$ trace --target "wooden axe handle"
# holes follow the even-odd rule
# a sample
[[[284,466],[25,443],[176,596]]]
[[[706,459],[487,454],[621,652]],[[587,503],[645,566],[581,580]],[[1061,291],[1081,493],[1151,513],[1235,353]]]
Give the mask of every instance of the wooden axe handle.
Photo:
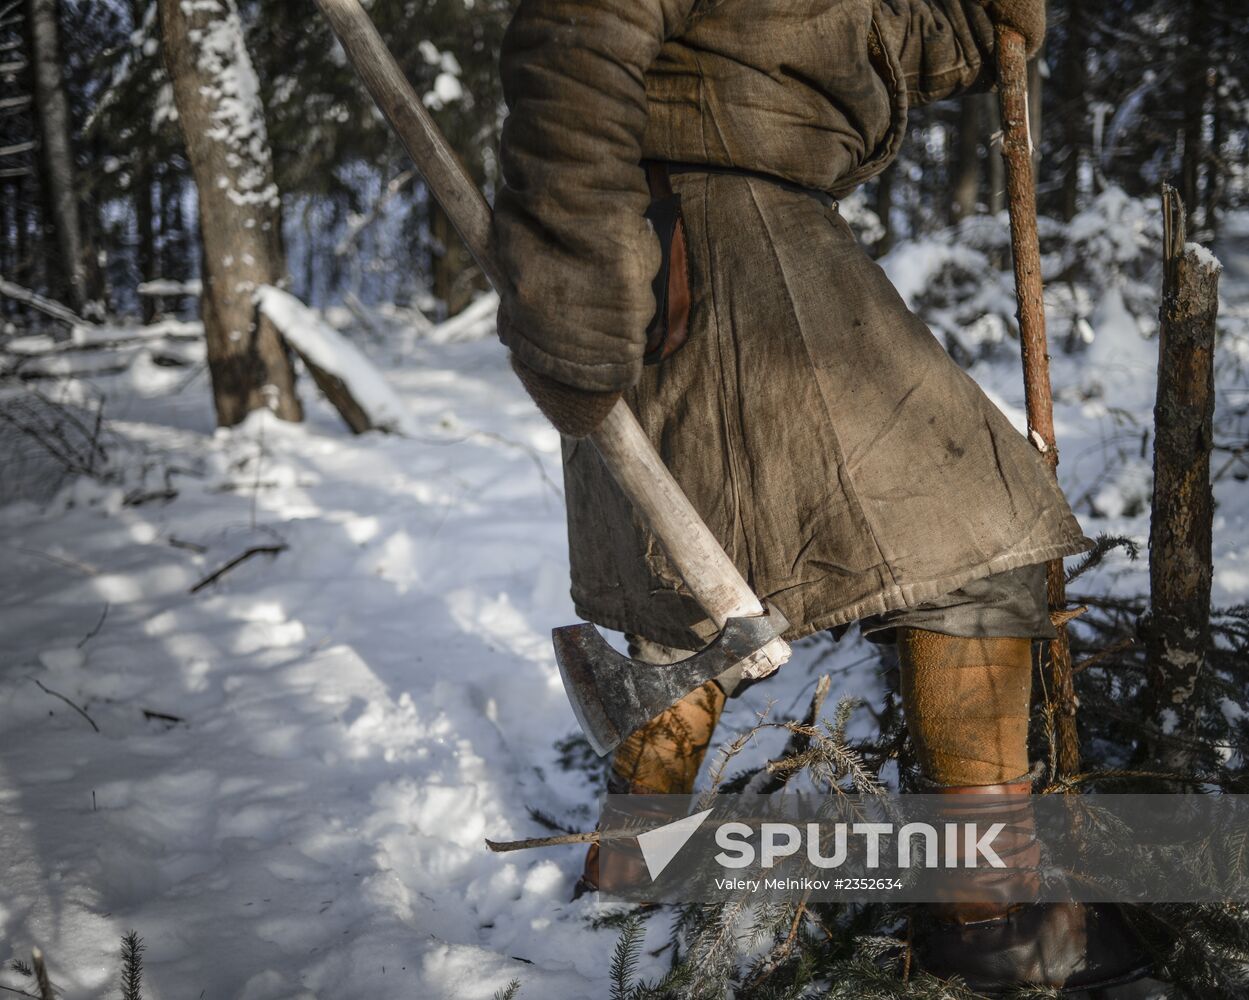
[[[618,483],[654,532],[702,608],[719,628],[730,617],[748,617],[763,614],[763,606],[678,486],[625,403],[620,400],[591,438]],[[412,160],[492,285],[502,290],[503,274],[489,250],[491,212],[488,204],[436,126],[358,0],[317,0],[352,64],[405,147]],[[789,646],[778,638],[747,666],[747,676],[762,676],[784,663],[789,657]]]

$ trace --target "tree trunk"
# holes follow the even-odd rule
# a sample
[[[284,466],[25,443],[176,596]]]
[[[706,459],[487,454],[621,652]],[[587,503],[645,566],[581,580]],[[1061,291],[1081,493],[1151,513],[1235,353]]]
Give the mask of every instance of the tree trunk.
[[[1191,215],[1186,223],[1190,229],[1196,230],[1196,212],[1201,205],[1200,176],[1202,163],[1205,157],[1203,135],[1206,102],[1209,90],[1209,36],[1206,0],[1191,0],[1188,40],[1184,55],[1183,146],[1179,195]]]
[[[1210,81],[1212,125],[1208,154],[1206,158],[1206,180],[1203,219],[1203,227],[1207,238],[1212,244],[1217,240],[1219,232],[1219,208],[1222,198],[1224,183],[1224,171],[1223,146],[1226,135],[1226,119],[1229,112],[1225,98],[1220,92],[1222,82],[1216,69],[1211,75]]]
[[[28,0],[28,8],[35,88],[35,101],[44,162],[45,178],[49,186],[49,199],[66,286],[74,308],[81,313],[88,304],[87,274],[75,182],[69,107],[63,80],[59,46],[58,0]]]
[[[1038,180],[1041,176],[1041,161],[1043,110],[1042,98],[1043,88],[1043,64],[1045,44],[1028,63],[1027,82],[1028,116],[1032,146],[1033,176]]]
[[[164,275],[156,274],[157,266],[155,244],[155,232],[153,206],[154,186],[152,165],[147,156],[141,156],[133,181],[133,197],[135,201],[139,276],[142,283]],[[141,296],[142,319],[146,323],[152,322],[160,312],[160,301],[154,296]]]
[[[431,251],[432,293],[443,305],[447,317],[453,316],[465,307],[471,300],[475,284],[472,280],[476,267],[466,247],[436,199],[430,198],[428,204],[430,233],[432,242]]]
[[[877,178],[877,183],[874,208],[882,227],[882,234],[874,249],[877,257],[886,253],[893,247],[894,237],[892,223],[893,189],[897,166],[896,162],[887,167]]]
[[[952,183],[951,200],[952,222],[974,215],[977,207],[981,173],[980,141],[983,129],[979,100],[968,96],[960,102],[957,126],[957,154]]]
[[[255,409],[268,408],[285,420],[302,419],[291,359],[273,324],[260,321],[253,295],[259,285],[281,285],[285,269],[280,243],[280,207],[254,69],[244,46],[242,27],[234,0],[198,0],[194,5],[175,0],[158,0],[163,52],[198,193],[203,285],[201,303],[218,425],[236,425]]]
[[[988,158],[988,188],[987,203],[990,213],[995,215],[1006,209],[1006,178],[1004,157],[991,155]],[[988,122],[987,133],[992,136],[1000,136],[1002,127],[1000,110],[993,94],[978,95],[984,111],[983,120]]]
[[[1089,18],[1080,3],[1068,4],[1067,19],[1067,31],[1059,69],[1060,103],[1061,112],[1058,116],[1063,139],[1062,160],[1062,177],[1059,206],[1060,215],[1066,221],[1070,221],[1078,210],[1081,159],[1085,143],[1086,103],[1089,99],[1087,84],[1087,58]]]
[[[1213,498],[1209,473],[1214,403],[1213,360],[1220,266],[1204,249],[1185,242],[1184,207],[1173,188],[1164,185],[1164,284],[1160,320],[1158,379],[1155,412],[1154,487],[1150,536],[1151,612],[1144,636],[1159,724],[1167,731],[1184,731],[1195,721],[1191,702],[1210,636],[1209,616],[1211,591]]]
[[[157,184],[158,199],[156,203],[160,207],[159,238],[157,245],[157,277],[167,278],[178,281],[185,281],[193,275],[189,250],[192,244],[191,235],[185,222],[183,209],[184,187],[181,178],[169,164],[161,164]]]
[[[0,184],[0,224],[4,227],[3,231],[7,233],[14,227],[18,228],[19,240],[0,240],[0,274],[12,275],[20,284],[23,279],[19,264],[21,257],[21,246],[24,241],[20,240],[21,227],[24,221],[19,208],[20,203],[19,196],[20,186],[18,180],[14,180],[8,183]],[[6,298],[0,301],[0,317],[8,317],[16,308],[12,301]]]

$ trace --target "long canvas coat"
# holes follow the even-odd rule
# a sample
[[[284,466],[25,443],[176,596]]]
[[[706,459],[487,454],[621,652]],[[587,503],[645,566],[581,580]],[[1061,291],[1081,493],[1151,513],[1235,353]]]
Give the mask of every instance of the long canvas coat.
[[[909,310],[836,212],[810,196],[754,177],[719,173],[675,174],[686,223],[693,302],[687,346],[657,367],[641,367],[660,247],[643,215],[649,199],[642,158],[745,168],[839,195],[888,165],[904,133],[907,107],[991,83],[992,25],[973,0],[524,0],[503,44],[502,72],[509,113],[501,142],[503,185],[496,199],[493,237],[508,280],[501,292],[500,337],[529,367],[584,389],[622,389],[666,464],[758,594],[779,606],[791,621],[791,637],[935,598],[975,578],[1083,550],[1088,544],[1039,456]],[[704,617],[587,442],[564,442],[573,596],[585,618],[669,645],[693,649],[710,634]]]

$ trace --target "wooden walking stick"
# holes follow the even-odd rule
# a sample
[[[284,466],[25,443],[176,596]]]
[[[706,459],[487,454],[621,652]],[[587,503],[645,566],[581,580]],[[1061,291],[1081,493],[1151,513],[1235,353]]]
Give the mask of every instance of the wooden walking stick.
[[[1000,24],[996,29],[996,51],[1002,130],[1002,149],[1006,167],[1008,201],[1029,437],[1056,476],[1058,462],[1042,290],[1042,281],[1027,95],[1027,59],[1023,35]],[[1077,701],[1074,693],[1070,649],[1064,621],[1057,624],[1058,637],[1050,643],[1051,689],[1047,691],[1047,704],[1053,715],[1058,773],[1075,774],[1079,767],[1079,748],[1075,717]],[[1066,606],[1064,565],[1061,558],[1050,561],[1047,568],[1048,600],[1052,612],[1062,612]]]

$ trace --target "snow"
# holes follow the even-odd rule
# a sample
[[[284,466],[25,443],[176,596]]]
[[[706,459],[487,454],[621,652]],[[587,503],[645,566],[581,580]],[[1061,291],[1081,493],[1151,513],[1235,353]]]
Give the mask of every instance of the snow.
[[[424,105],[434,110],[439,110],[450,104],[463,98],[465,93],[459,77],[463,71],[453,52],[442,52],[430,40],[422,40],[417,47],[427,65],[439,67],[440,71],[435,78],[432,88],[424,94],[422,100]]]
[[[427,336],[399,335],[376,362],[411,416],[413,436],[349,435],[324,401],[310,400],[308,422],[292,426],[260,412],[236,429],[214,430],[206,378],[178,391],[150,384],[146,368],[102,379],[125,482],[74,481],[46,505],[20,501],[0,508],[7,555],[0,581],[0,654],[11,668],[0,676],[0,847],[9,870],[0,893],[0,962],[42,946],[65,999],[103,997],[115,982],[120,935],[135,928],[146,941],[147,996],[328,996],[367,991],[376,996],[487,998],[516,976],[529,997],[573,998],[603,996],[614,932],[588,926],[603,907],[591,899],[568,902],[582,852],[572,849],[491,855],[481,841],[541,834],[530,807],[586,829],[598,789],[579,772],[562,769],[554,742],[577,731],[550,648],[549,628],[577,620],[569,599],[557,436],[526,399],[494,338],[468,339],[455,319]],[[763,696],[733,704],[725,732],[742,730],[769,699],[795,714],[810,696],[815,654],[832,646],[807,643]],[[142,467],[171,473],[177,499],[130,506],[124,497]],[[251,547],[276,545],[284,551],[251,558],[193,596],[196,583]],[[879,678],[871,671],[845,677],[844,689],[879,697]],[[101,731],[34,683],[35,679],[86,709]],[[821,670],[864,656],[862,646],[849,642]],[[485,296],[471,310],[484,315],[494,304]],[[10,969],[0,984],[23,985]]]
[[[247,51],[241,22],[235,0],[182,0],[181,8],[189,24],[199,24],[188,31],[188,40],[195,52],[198,70],[207,83],[203,91],[212,108],[213,123],[206,136],[226,147],[225,159],[233,174],[232,182],[223,177],[229,198],[239,205],[279,205],[278,191],[272,180],[272,168],[257,75]]]
[[[202,294],[202,282],[198,279],[183,281],[168,279],[155,279],[142,282],[137,287],[138,294],[142,296],[172,296],[181,295],[198,296]]]
[[[491,292],[480,296],[458,314],[442,324],[428,334],[429,339],[437,343],[450,343],[463,340],[479,339],[494,334],[494,320],[499,304],[497,293]]]
[[[367,350],[281,291],[264,291],[265,310],[310,353],[367,386],[359,395],[387,403],[407,433],[353,437],[305,379],[306,423],[292,426],[260,411],[235,429],[214,428],[207,377],[155,364],[146,352],[119,373],[65,381],[63,403],[83,407],[104,397],[110,459],[106,475],[70,479],[53,497],[9,492],[0,512],[0,659],[0,851],[7,873],[0,885],[0,986],[30,987],[8,962],[41,946],[64,1000],[115,996],[121,935],[133,928],[146,940],[146,996],[456,998],[483,1000],[516,977],[524,999],[604,997],[615,932],[590,926],[604,906],[590,897],[568,901],[583,853],[570,848],[491,855],[481,841],[545,834],[532,809],[579,830],[590,827],[598,784],[563,764],[557,742],[577,731],[550,648],[549,629],[577,620],[569,598],[558,439],[522,392],[491,333],[492,296],[483,296],[463,315],[431,330],[413,328],[400,310],[372,314],[382,334]],[[1061,476],[1086,530],[1148,537],[1147,462],[1141,451],[1152,408],[1156,342],[1141,325],[1133,274],[1115,271],[1080,308],[1093,340],[1052,352]],[[879,663],[854,636],[835,645],[825,637],[803,641],[780,674],[731,703],[718,739],[730,740],[770,705],[775,716],[801,715],[819,672],[833,673],[833,694],[882,699]],[[1216,483],[1215,602],[1226,607],[1249,596],[1249,487],[1230,473]],[[1249,310],[1249,220],[1217,250],[1227,264],[1219,405],[1244,398],[1235,364]],[[1024,422],[1018,358],[1008,338],[975,362],[971,371],[1018,427]],[[1078,589],[1127,595],[1147,590],[1147,564],[1115,552]],[[933,245],[932,256],[905,246],[887,264],[917,300],[926,292],[914,269],[969,253]],[[1133,245],[1136,215],[1108,201],[1102,214],[1121,220],[1110,233],[1080,224],[1108,247]],[[993,275],[986,276],[977,307],[1010,315]],[[743,767],[779,750],[769,734],[742,754]],[[247,550],[280,549],[252,556],[193,594],[190,590]],[[667,956],[644,957],[643,976],[656,975]],[[648,949],[662,944],[663,921],[650,922]],[[174,499],[140,499],[168,483]],[[56,695],[83,707],[100,731]],[[7,387],[0,404],[28,390]]]
[[[294,348],[318,367],[342,380],[353,398],[367,414],[375,427],[407,433],[413,431],[414,426],[406,406],[391,388],[382,374],[351,341],[342,336],[290,293],[270,286],[263,286],[255,293],[259,307]]]
[[[1210,272],[1217,273],[1222,271],[1222,265],[1210,249],[1200,244],[1192,242],[1186,242],[1184,246],[1184,253],[1193,255],[1201,266]]]

